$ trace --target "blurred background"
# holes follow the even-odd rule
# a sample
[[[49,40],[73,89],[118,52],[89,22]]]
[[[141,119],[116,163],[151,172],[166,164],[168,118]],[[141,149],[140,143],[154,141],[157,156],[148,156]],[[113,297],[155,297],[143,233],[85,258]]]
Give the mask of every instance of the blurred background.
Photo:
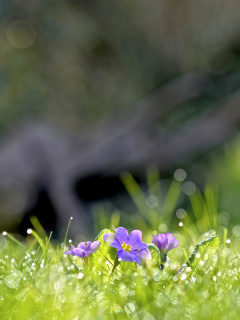
[[[233,1],[214,0],[205,4],[201,1],[125,0],[106,1],[102,0],[16,0],[6,1],[0,0],[0,229],[25,235],[27,228],[32,227],[30,217],[35,215],[47,230],[54,230],[56,237],[65,232],[70,216],[75,217],[70,231],[74,235],[94,235],[93,219],[103,211],[108,215],[117,211],[129,213],[137,211],[123,185],[136,180],[144,191],[148,192],[146,206],[161,210],[161,203],[157,195],[151,199],[147,182],[151,176],[156,183],[158,174],[164,188],[168,189],[172,178],[180,183],[182,193],[189,196],[209,182],[216,186],[222,223],[235,226],[234,232],[240,234],[239,220],[240,197],[240,146],[238,137],[240,121],[240,3]],[[185,200],[177,203],[170,209],[177,212],[176,219],[185,218],[176,210],[187,205]]]

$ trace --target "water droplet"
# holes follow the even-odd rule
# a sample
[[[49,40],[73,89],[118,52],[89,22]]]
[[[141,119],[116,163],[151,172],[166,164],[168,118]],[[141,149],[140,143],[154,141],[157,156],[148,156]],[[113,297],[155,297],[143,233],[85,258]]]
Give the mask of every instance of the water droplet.
[[[209,232],[210,237],[211,236],[215,236],[216,235],[216,231],[214,229],[210,229]]]
[[[84,275],[83,273],[79,273],[77,276],[78,279],[82,279]]]
[[[13,46],[17,48],[24,49],[29,47],[35,42],[37,34],[35,28],[31,22],[25,19],[19,19],[14,21],[9,25],[9,26],[7,30],[7,38],[9,43]]]
[[[187,276],[184,272],[181,276],[181,280],[185,280],[187,277]]]
[[[131,302],[129,303],[127,303],[124,307],[124,311],[125,309],[126,313],[133,313],[134,312],[136,308],[134,304]]]
[[[190,181],[186,182],[185,182],[182,187],[182,189],[183,193],[187,195],[190,195],[194,194],[195,190],[196,192],[196,187],[194,183]]]
[[[240,225],[235,225],[232,230],[232,233],[235,235],[233,236],[240,237]]]
[[[186,215],[187,214],[185,210],[181,208],[180,208],[176,211],[176,215],[178,219],[184,219]]]
[[[160,224],[158,228],[159,232],[164,233],[166,233],[168,229],[167,225],[165,224]]]
[[[146,198],[146,202],[147,206],[151,207],[149,208],[154,208],[158,206],[159,202],[157,197],[154,195],[150,195]]]
[[[174,173],[174,177],[176,180],[181,182],[185,180],[187,176],[187,174],[185,170],[181,169],[177,169]]]

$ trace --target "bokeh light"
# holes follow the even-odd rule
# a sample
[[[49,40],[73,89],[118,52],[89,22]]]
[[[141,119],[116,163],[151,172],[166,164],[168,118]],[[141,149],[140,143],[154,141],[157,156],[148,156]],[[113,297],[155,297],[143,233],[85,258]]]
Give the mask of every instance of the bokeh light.
[[[19,19],[12,22],[11,22],[7,29],[7,38],[9,43],[13,46],[20,49],[24,49],[29,47],[33,45],[36,39],[37,35],[37,34],[36,30],[34,26],[29,20],[23,19]]]

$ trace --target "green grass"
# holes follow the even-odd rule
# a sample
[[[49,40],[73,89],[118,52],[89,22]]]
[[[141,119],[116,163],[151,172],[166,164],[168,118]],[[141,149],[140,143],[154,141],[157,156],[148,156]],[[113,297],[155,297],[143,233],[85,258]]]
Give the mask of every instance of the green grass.
[[[18,241],[9,234],[0,237],[0,318],[9,320],[44,319],[133,319],[151,320],[158,319],[238,319],[240,310],[240,297],[239,236],[229,234],[224,218],[218,219],[217,191],[207,186],[202,194],[198,190],[188,197],[182,193],[182,182],[173,181],[164,191],[153,172],[149,172],[148,192],[143,192],[128,173],[121,177],[136,204],[139,214],[121,218],[115,213],[111,220],[104,223],[114,223],[131,229],[141,229],[143,233],[143,242],[151,243],[153,233],[172,232],[179,241],[179,246],[169,252],[169,262],[162,272],[159,268],[159,252],[153,245],[149,247],[152,253],[152,260],[141,267],[133,262],[121,262],[115,269],[116,250],[110,247],[103,241],[102,236],[107,230],[102,231],[96,238],[102,242],[99,250],[90,256],[88,261],[64,254],[64,250],[69,248],[71,241],[66,238],[62,243],[56,246],[46,236],[36,219],[31,220],[37,232],[30,231],[25,243]],[[178,219],[174,218],[176,211],[186,202],[186,211],[178,211]]]

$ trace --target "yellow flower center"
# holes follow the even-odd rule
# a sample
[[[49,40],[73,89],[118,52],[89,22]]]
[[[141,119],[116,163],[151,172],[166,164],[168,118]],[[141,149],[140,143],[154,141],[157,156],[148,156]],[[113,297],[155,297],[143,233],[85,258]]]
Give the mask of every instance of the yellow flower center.
[[[124,242],[121,246],[124,251],[129,252],[131,251],[131,245],[128,245]]]

